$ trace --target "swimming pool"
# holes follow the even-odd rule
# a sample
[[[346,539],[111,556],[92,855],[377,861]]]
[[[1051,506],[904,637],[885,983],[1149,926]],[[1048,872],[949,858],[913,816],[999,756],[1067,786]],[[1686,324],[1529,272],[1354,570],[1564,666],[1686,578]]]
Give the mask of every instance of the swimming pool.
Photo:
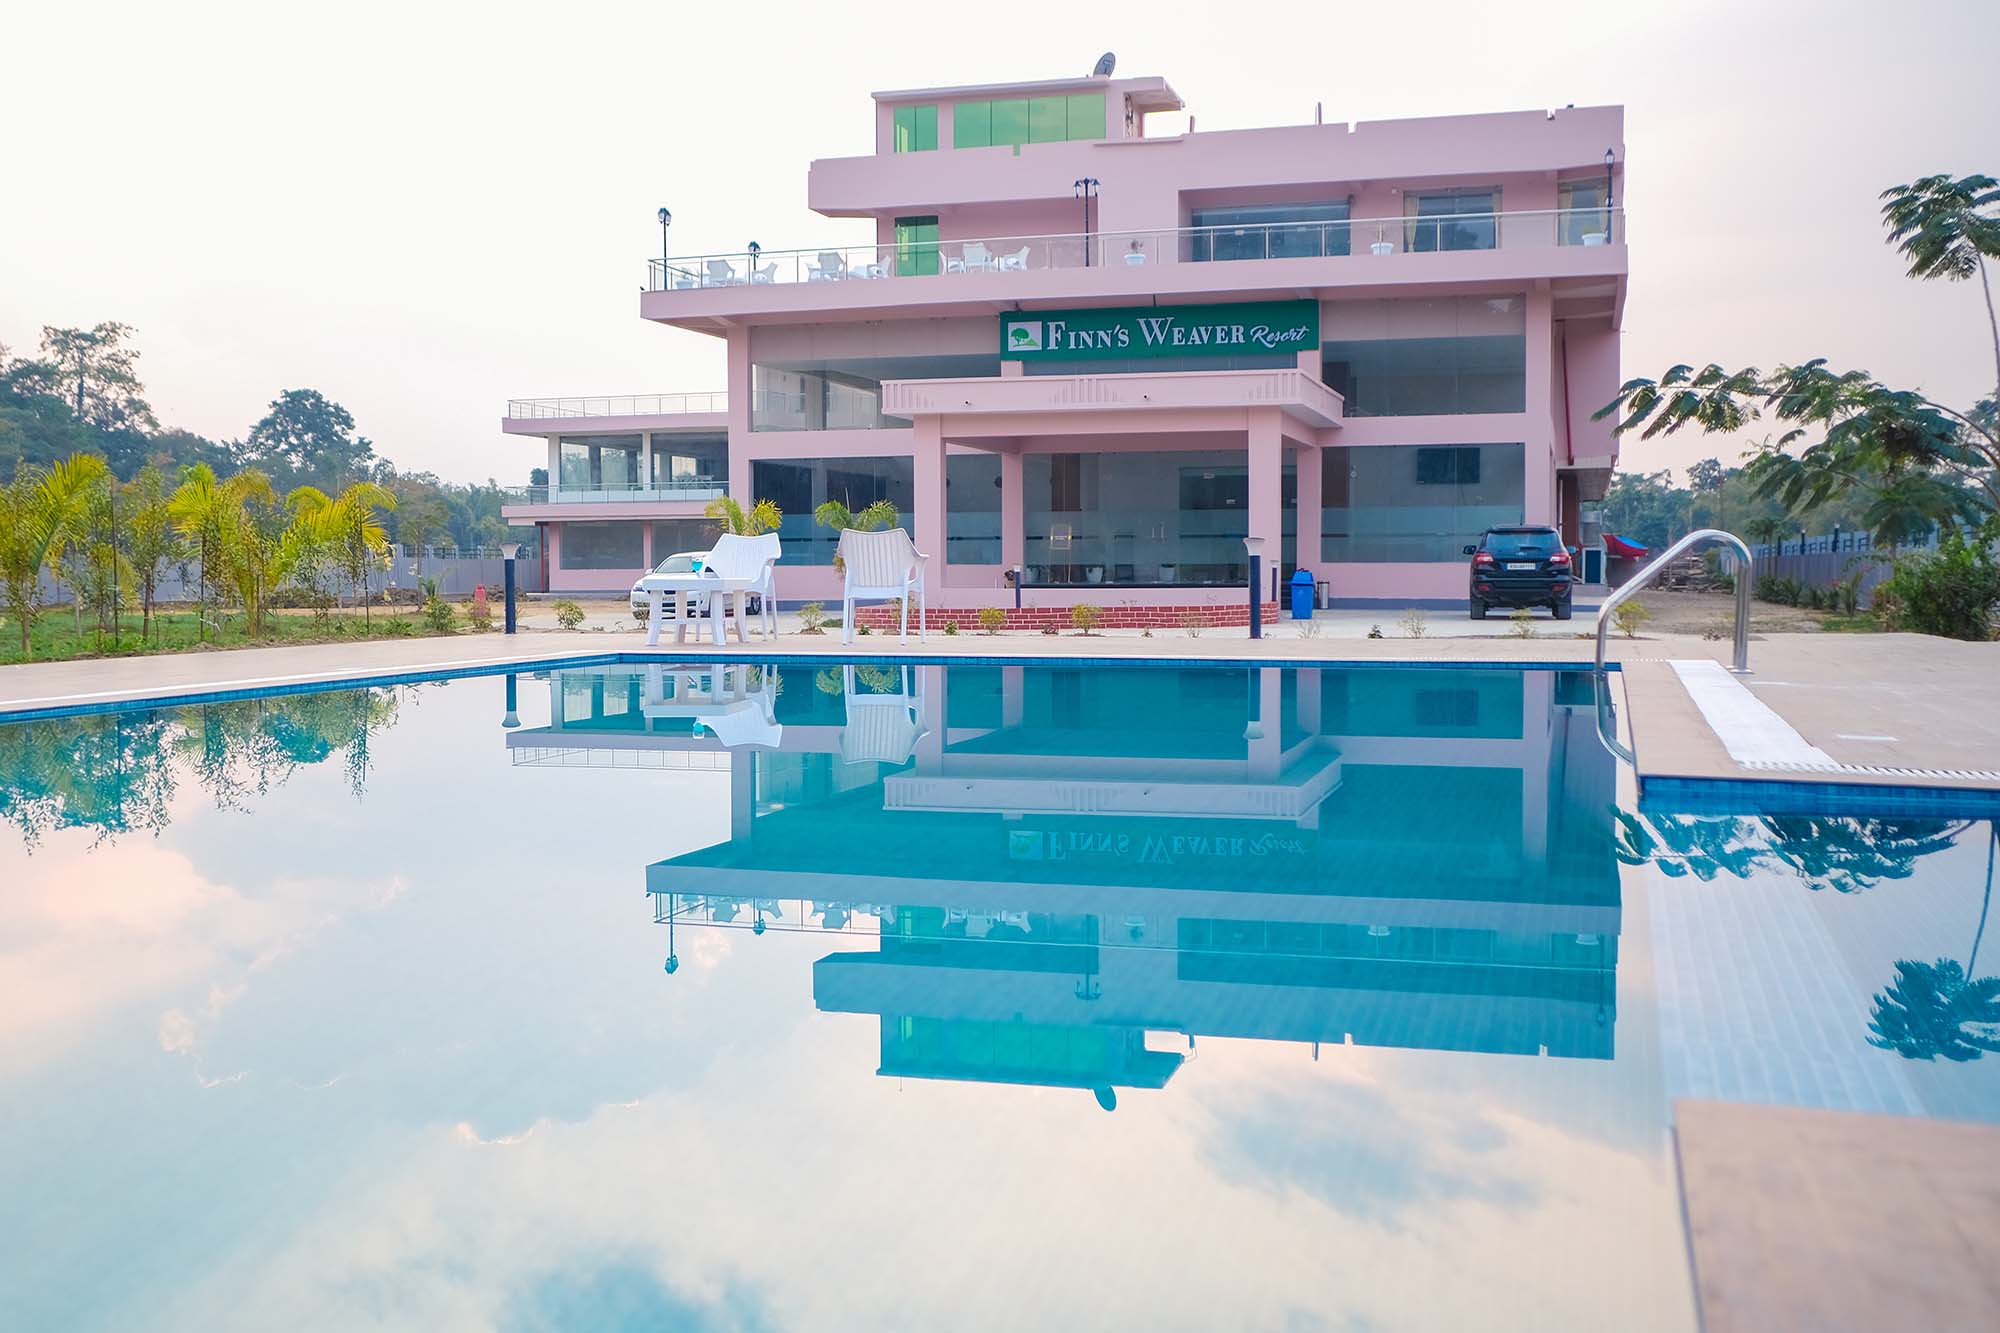
[[[1588,672],[1498,669],[894,665],[879,662],[670,667],[611,664],[0,725],[0,1223],[0,1280],[19,1328],[1551,1328],[1692,1329],[1694,1320],[1669,1133],[1671,1099],[1685,1096],[2000,1120],[1999,1015],[1980,1003],[1994,827],[1945,812],[1880,818],[1644,808],[1598,738]]]

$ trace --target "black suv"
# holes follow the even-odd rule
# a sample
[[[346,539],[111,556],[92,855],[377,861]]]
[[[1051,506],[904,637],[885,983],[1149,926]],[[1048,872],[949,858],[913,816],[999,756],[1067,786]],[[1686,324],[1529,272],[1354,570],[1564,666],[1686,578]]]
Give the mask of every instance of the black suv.
[[[1472,557],[1469,584],[1470,618],[1483,620],[1489,607],[1500,605],[1512,607],[1549,606],[1555,619],[1571,619],[1572,560],[1556,529],[1537,525],[1488,529],[1477,544],[1464,546],[1463,553]]]

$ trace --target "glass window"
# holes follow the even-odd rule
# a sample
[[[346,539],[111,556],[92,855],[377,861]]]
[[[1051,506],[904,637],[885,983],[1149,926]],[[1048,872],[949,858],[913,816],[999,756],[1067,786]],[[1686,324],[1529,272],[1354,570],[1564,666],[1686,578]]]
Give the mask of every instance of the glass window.
[[[993,104],[989,102],[964,102],[955,104],[953,118],[953,148],[982,147],[993,144]]]
[[[1039,585],[1116,586],[1241,584],[1248,574],[1243,538],[1247,532],[1247,464],[1241,450],[1221,451],[1082,454],[1031,454],[1023,457],[1026,583]],[[1286,497],[1287,521],[1296,516],[1292,501]],[[1287,497],[1296,475],[1287,469]]]
[[[907,456],[782,460],[758,460],[752,463],[752,488],[756,497],[773,499],[784,515],[779,531],[783,546],[783,564],[831,565],[839,533],[818,523],[814,515],[819,505],[835,499],[856,514],[878,500],[887,499],[906,520],[913,507],[913,459]]]
[[[727,437],[724,433],[673,434],[656,432],[653,436],[654,471],[652,485],[656,487],[687,486],[710,482],[720,485],[727,482]]]
[[[1029,98],[1029,143],[1061,142],[1067,138],[1067,99],[1060,96]]]
[[[991,140],[993,145],[1019,145],[1029,141],[1030,118],[1029,105],[1027,99],[1005,99],[991,102]]]
[[[1192,209],[1185,259],[1194,262],[1350,254],[1349,201],[1327,201]]]
[[[1091,140],[1104,138],[1106,123],[1106,99],[1103,93],[1071,94],[1066,100],[1066,138],[1070,140]]]
[[[1497,217],[1500,195],[1498,189],[1460,189],[1440,191],[1412,192],[1405,196],[1406,214],[1405,249],[1418,252],[1494,249],[1497,244]]]
[[[881,385],[884,380],[998,376],[1000,359],[997,352],[988,355],[972,354],[857,358],[787,362],[753,363],[752,426],[753,431],[907,428],[910,420],[882,414]]]
[[[679,518],[654,521],[652,525],[652,556],[655,564],[675,554],[710,550],[715,544],[715,538],[719,530],[714,521],[698,518]]]
[[[897,106],[893,112],[893,151],[900,152],[935,150],[938,146],[937,137],[938,107],[934,104]]]
[[[1323,303],[1322,380],[1343,396],[1349,416],[1377,416],[1520,412],[1525,410],[1525,298],[1518,296]]]
[[[604,435],[600,436],[565,436],[560,440],[558,488],[572,490],[629,489],[641,484],[642,439],[637,435]]]
[[[1558,242],[1565,245],[1604,244],[1610,237],[1610,219],[1607,209],[1608,181],[1599,177],[1594,180],[1563,181],[1558,188],[1559,227]]]
[[[1372,446],[1330,447],[1323,452],[1323,560],[1360,563],[1462,561],[1462,546],[1478,541],[1487,527],[1521,524],[1524,504],[1524,452],[1521,444],[1485,444],[1457,446]]]
[[[1001,564],[1001,460],[998,454],[986,453],[947,454],[946,463],[946,559],[949,564]]]
[[[606,570],[635,571],[644,568],[643,525],[636,522],[567,522],[562,525],[559,547],[559,567],[564,570]]]
[[[937,216],[914,216],[895,219],[896,268],[899,275],[934,275],[939,272],[938,221]]]

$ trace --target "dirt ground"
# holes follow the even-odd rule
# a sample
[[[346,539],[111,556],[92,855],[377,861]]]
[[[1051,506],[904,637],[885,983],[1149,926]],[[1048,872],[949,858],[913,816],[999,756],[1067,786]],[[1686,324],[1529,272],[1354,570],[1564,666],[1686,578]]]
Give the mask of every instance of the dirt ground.
[[[1701,635],[1718,630],[1723,638],[1733,633],[1734,620],[1734,593],[1696,593],[1649,590],[1639,593],[1637,600],[1653,614],[1640,633]],[[1753,632],[1817,632],[1826,628],[1827,613],[1751,600],[1751,628]]]

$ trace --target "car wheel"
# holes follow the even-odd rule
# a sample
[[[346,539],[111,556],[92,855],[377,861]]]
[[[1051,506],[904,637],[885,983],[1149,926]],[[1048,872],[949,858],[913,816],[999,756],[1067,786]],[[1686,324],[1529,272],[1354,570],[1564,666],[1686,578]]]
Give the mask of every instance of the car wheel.
[[[1551,603],[1552,617],[1557,620],[1570,620],[1572,616],[1572,603],[1567,599]]]
[[[1474,620],[1485,620],[1487,612],[1487,605],[1480,599],[1474,598],[1469,600],[1470,618]]]

